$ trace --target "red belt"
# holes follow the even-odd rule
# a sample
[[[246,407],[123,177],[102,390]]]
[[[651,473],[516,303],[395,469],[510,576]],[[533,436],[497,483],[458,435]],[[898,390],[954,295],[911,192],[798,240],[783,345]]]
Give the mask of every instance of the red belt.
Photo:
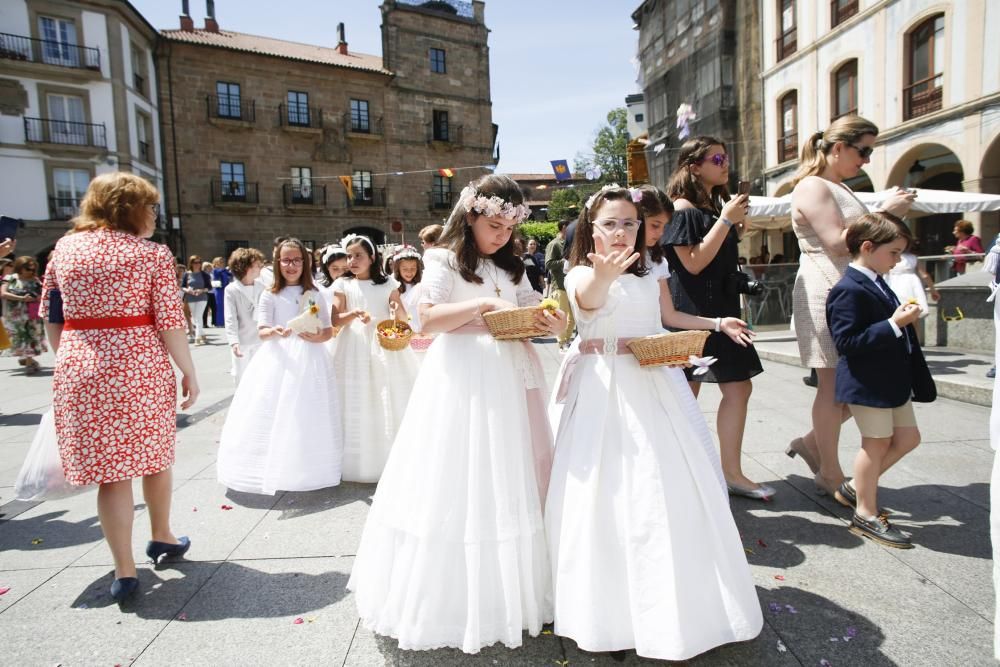
[[[148,314],[132,316],[97,318],[65,318],[64,326],[64,330],[82,330],[127,328],[145,326],[151,326],[155,324],[152,314]]]

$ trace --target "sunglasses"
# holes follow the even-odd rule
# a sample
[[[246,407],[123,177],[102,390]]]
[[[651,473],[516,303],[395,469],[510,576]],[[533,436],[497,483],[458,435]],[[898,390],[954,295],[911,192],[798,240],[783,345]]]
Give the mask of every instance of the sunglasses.
[[[848,146],[856,150],[862,159],[867,159],[873,154],[874,148],[869,146],[867,147],[862,147],[852,144],[845,144]]]
[[[710,155],[701,162],[710,162],[717,167],[725,167],[729,162],[729,156],[724,153],[717,153],[714,155]]]

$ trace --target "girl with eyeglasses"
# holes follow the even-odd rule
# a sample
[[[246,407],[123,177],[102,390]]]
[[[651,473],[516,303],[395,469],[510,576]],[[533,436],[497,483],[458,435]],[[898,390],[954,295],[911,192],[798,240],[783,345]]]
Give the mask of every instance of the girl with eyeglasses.
[[[10,347],[3,351],[4,356],[17,356],[19,365],[24,366],[27,374],[35,374],[41,369],[35,358],[47,351],[43,321],[39,315],[39,302],[42,292],[42,285],[37,276],[38,264],[33,256],[17,257],[13,264],[13,273],[4,278],[0,287],[0,296],[6,303],[3,314],[3,325],[6,329],[11,343]]]
[[[702,136],[688,140],[681,147],[676,168],[670,178],[667,194],[673,200],[675,212],[662,240],[671,274],[669,283],[675,308],[679,311],[711,318],[739,317],[741,313],[741,295],[747,293],[746,275],[740,271],[738,244],[750,227],[747,215],[749,200],[747,195],[728,196],[729,159],[724,142],[712,137]],[[716,357],[717,361],[704,374],[694,375],[691,368],[686,371],[691,388],[696,398],[703,382],[718,384],[722,396],[717,415],[717,428],[723,472],[730,494],[767,501],[776,493],[772,487],[752,481],[742,471],[741,456],[748,404],[752,389],[751,378],[763,371],[757,352],[752,346],[740,346],[724,333],[717,330],[706,341],[703,355]]]
[[[850,415],[846,407],[835,400],[835,373],[839,357],[825,317],[827,294],[840,279],[850,261],[845,239],[847,227],[869,211],[844,182],[860,175],[864,166],[869,163],[879,130],[872,122],[854,114],[838,118],[826,130],[811,134],[802,149],[799,170],[793,179],[794,189],[791,196],[792,229],[798,239],[800,251],[799,267],[793,290],[793,320],[802,364],[817,371],[818,386],[812,409],[812,431],[791,441],[785,452],[790,457],[801,456],[814,476],[816,492],[822,495],[833,494],[841,484],[849,484],[839,463],[838,448],[841,425]],[[881,208],[901,218],[908,210],[915,195],[899,189]]]
[[[587,202],[579,218],[565,284],[580,336],[565,358],[552,402],[563,403],[544,522],[553,572],[555,633],[573,639],[582,650],[597,652],[635,650],[639,656],[667,660],[685,660],[722,644],[755,638],[763,626],[760,607],[740,537],[731,512],[719,460],[707,425],[680,369],[642,368],[626,346],[631,339],[661,333],[663,321],[683,328],[722,330],[736,346],[748,346],[753,336],[737,318],[715,319],[674,312],[660,271],[650,265],[643,201],[653,209],[656,190],[606,186]]]
[[[289,238],[278,244],[274,252],[274,283],[261,294],[256,310],[258,333],[262,343],[248,365],[238,386],[222,430],[217,468],[219,482],[231,489],[247,493],[274,494],[278,491],[307,491],[336,486],[341,482],[342,430],[333,364],[323,344],[332,336],[330,310],[312,280],[311,254],[299,239]],[[303,315],[317,324],[312,331],[294,332],[289,321]]]
[[[378,483],[404,414],[419,368],[416,354],[409,346],[401,350],[386,350],[378,341],[376,328],[379,322],[387,320],[407,321],[408,315],[400,296],[400,284],[393,276],[384,274],[380,252],[367,236],[350,235],[340,242],[347,255],[347,272],[333,283],[334,323],[342,328],[338,336],[334,358],[344,424],[344,452],[343,477],[345,481]]]

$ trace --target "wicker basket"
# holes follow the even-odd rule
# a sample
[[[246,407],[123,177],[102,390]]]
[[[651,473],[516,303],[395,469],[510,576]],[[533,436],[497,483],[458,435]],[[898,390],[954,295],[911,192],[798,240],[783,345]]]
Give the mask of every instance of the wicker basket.
[[[392,351],[399,351],[407,348],[412,337],[413,332],[409,325],[403,322],[390,319],[381,321],[377,325],[377,329],[376,334],[380,345],[385,349]],[[401,336],[391,338],[384,335],[383,332],[394,327],[398,330],[403,330],[405,333]]]
[[[540,329],[536,317],[539,307],[528,307],[507,309],[492,311],[483,314],[483,318],[490,333],[496,340],[509,340],[524,339],[543,336],[551,336],[550,332]]]
[[[627,346],[636,358],[642,367],[665,366],[683,366],[689,363],[689,356],[701,357],[709,332],[698,330],[666,333],[634,339],[628,342]]]

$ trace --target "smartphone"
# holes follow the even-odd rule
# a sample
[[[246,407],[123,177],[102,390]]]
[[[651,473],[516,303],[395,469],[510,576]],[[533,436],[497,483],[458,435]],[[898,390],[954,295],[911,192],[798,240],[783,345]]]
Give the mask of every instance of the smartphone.
[[[15,240],[19,227],[23,224],[21,220],[6,216],[0,216],[0,241],[10,238],[8,239]]]
[[[737,193],[740,195],[749,195],[751,188],[751,182],[746,180],[740,180],[738,183],[738,188]]]

